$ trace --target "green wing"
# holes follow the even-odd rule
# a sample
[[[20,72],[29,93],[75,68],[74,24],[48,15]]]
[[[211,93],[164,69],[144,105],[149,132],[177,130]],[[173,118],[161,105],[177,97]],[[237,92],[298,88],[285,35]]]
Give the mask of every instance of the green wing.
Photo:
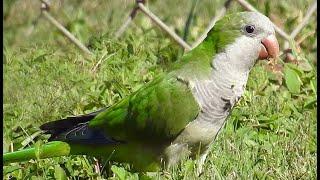
[[[235,17],[231,16],[227,16],[221,20],[211,29],[206,38],[200,45],[184,55],[183,57],[172,66],[171,73],[159,77],[135,93],[121,101],[104,112],[101,113],[90,122],[89,126],[103,129],[108,134],[116,138],[126,140],[146,139],[155,140],[155,139],[164,140],[174,138],[180,131],[184,129],[186,125],[196,117],[199,111],[199,107],[192,94],[186,82],[193,79],[204,79],[209,78],[213,67],[211,63],[215,55],[223,50],[228,44],[232,44],[235,40],[235,38],[240,36],[239,23],[241,24],[241,14]]]
[[[166,141],[176,137],[186,126],[191,121],[195,119],[199,111],[199,107],[192,94],[190,89],[186,83],[178,79],[173,73],[169,73],[169,74],[161,76],[146,85],[128,97],[122,100],[105,111],[97,115],[89,124],[89,128],[97,128],[102,130],[107,134],[118,140],[122,140],[141,141],[141,140],[157,142],[162,141]]]

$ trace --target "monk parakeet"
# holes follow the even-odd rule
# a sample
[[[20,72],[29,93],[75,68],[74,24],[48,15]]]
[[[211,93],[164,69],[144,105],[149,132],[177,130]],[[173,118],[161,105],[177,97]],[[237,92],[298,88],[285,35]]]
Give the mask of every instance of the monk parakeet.
[[[272,22],[265,16],[256,12],[243,12],[227,15],[217,22],[200,45],[183,55],[180,60],[174,63],[170,71],[162,74],[133,93],[111,106],[93,113],[46,123],[39,128],[51,135],[49,142],[37,148],[30,148],[16,152],[4,153],[4,163],[28,160],[32,158],[46,158],[69,155],[89,155],[99,157],[110,157],[113,161],[130,163],[135,170],[142,171],[155,171],[164,166],[172,166],[184,157],[197,157],[200,153],[199,162],[201,167],[205,160],[211,144],[223,126],[231,110],[244,92],[249,73],[258,59],[276,58],[279,53],[279,48]]]

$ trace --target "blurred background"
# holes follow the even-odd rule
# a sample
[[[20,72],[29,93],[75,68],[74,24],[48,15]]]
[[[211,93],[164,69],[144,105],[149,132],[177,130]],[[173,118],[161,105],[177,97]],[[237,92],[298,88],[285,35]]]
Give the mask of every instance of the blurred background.
[[[115,34],[128,17],[135,4],[134,0],[107,0],[103,1],[93,0],[51,0],[49,13],[88,48],[93,54],[87,57],[41,14],[41,1],[31,0],[5,0],[3,16],[4,27],[3,31],[4,105],[4,125],[3,148],[5,152],[30,146],[37,141],[46,141],[45,137],[40,135],[38,126],[42,123],[73,115],[87,113],[105,106],[111,105],[137,89],[160,73],[165,72],[183,53],[183,49],[145,15],[140,11],[126,30],[119,38],[115,38]],[[287,40],[277,34],[283,54],[275,64],[260,62],[256,65],[251,73],[245,94],[230,116],[226,125],[213,146],[205,167],[205,172],[199,179],[221,178],[226,179],[316,179],[316,125],[317,89],[316,76],[317,24],[315,12],[292,42],[286,44]],[[4,166],[4,179],[43,179],[60,177],[102,179],[137,179],[137,174],[130,171],[129,165],[110,162],[102,162],[98,170],[93,157],[73,156],[18,163]],[[223,8],[225,0],[184,0],[180,1],[160,0],[147,0],[145,5],[167,25],[190,45],[202,35],[216,13]],[[285,1],[257,0],[247,0],[251,5],[270,18],[276,25],[289,34],[301,24],[308,9],[315,1],[310,0],[289,0]],[[191,160],[186,160],[180,167],[158,175],[160,179],[186,179],[195,178],[195,163]],[[237,1],[233,0],[226,13],[239,12],[245,10]]]

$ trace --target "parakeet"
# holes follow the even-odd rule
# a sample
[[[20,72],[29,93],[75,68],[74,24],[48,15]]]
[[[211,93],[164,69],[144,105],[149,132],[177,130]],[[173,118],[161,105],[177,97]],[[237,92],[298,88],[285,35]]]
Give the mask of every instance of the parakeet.
[[[133,93],[111,106],[89,114],[64,119],[43,124],[40,129],[51,135],[48,143],[37,148],[30,148],[15,152],[5,153],[3,159],[5,163],[28,160],[36,157],[45,158],[70,155],[89,155],[99,157],[110,157],[113,161],[130,163],[138,171],[156,171],[164,166],[169,167],[176,164],[185,157],[195,157],[200,154],[198,160],[200,168],[205,160],[210,147],[226,120],[232,109],[244,92],[250,70],[259,59],[277,58],[279,52],[279,48],[272,22],[265,16],[256,12],[242,12],[227,15],[218,21],[201,44],[192,50],[186,53],[177,61],[173,65],[169,71],[160,75]]]

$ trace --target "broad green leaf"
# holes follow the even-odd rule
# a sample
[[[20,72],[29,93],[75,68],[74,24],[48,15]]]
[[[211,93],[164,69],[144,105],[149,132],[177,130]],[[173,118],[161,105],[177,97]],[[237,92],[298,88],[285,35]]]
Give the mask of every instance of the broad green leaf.
[[[66,180],[67,178],[65,171],[59,166],[61,165],[56,165],[55,168],[54,176],[56,180]]]
[[[288,89],[291,93],[298,93],[300,92],[300,88],[302,83],[299,76],[297,72],[289,67],[290,66],[285,66],[284,74],[285,76],[285,82]]]
[[[119,177],[120,180],[126,180],[126,170],[122,167],[118,167],[114,165],[111,167],[111,169],[115,175]]]
[[[289,63],[287,63],[286,62],[285,67],[291,68],[289,69],[293,70],[300,76],[304,73],[302,69],[300,69],[300,67],[298,65]]]

